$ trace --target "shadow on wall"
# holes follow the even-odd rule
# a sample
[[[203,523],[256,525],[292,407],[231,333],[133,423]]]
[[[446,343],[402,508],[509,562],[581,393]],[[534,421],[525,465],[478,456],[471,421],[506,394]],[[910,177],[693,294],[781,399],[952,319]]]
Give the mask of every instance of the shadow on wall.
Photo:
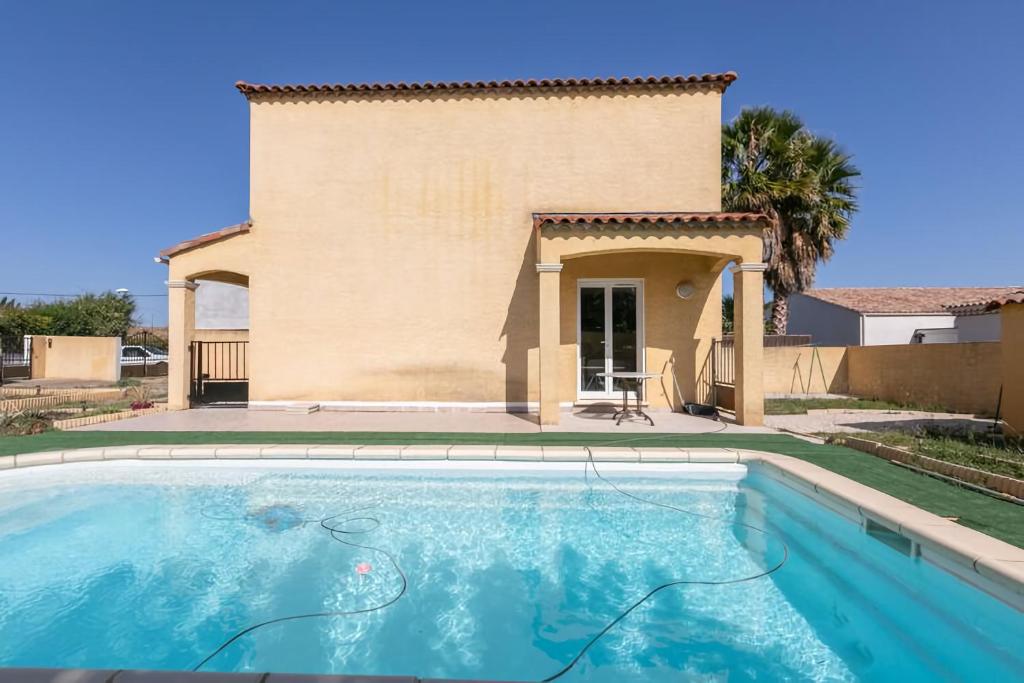
[[[539,347],[539,285],[536,270],[536,235],[534,231],[526,246],[500,335],[506,340],[502,361],[505,368],[505,400],[508,407],[518,404],[525,404],[529,399],[529,360],[531,349],[535,352]]]
[[[849,370],[849,355],[847,347],[766,347],[764,351],[764,392],[769,393],[794,394],[818,394],[825,393],[844,394],[850,391]]]
[[[695,390],[695,402],[707,405],[711,405],[715,399],[713,389],[712,366],[712,351],[710,348],[702,359],[700,367],[698,371]]]

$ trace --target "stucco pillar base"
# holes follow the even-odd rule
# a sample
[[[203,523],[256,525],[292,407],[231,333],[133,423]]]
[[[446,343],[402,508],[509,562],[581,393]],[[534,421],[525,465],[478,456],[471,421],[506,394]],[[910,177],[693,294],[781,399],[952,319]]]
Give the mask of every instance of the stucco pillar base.
[[[538,263],[536,267],[539,275],[539,379],[540,401],[539,421],[541,425],[558,425],[560,418],[559,397],[558,393],[559,373],[558,363],[560,340],[560,274],[562,267],[561,263]]]
[[[767,266],[762,263],[739,264],[731,269],[734,278],[735,374],[735,410],[737,423],[748,426],[759,426],[763,424],[764,411],[763,370],[764,305],[763,288],[763,274]]]
[[[167,281],[169,306],[168,327],[168,409],[173,410],[189,409],[190,377],[190,344],[194,338],[195,328],[195,290],[198,284],[185,280]]]

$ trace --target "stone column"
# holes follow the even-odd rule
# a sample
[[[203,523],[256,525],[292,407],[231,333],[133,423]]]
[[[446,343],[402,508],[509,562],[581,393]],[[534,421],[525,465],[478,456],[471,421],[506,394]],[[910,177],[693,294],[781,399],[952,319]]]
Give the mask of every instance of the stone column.
[[[558,361],[560,349],[560,273],[562,269],[562,263],[537,263],[536,268],[539,275],[539,363],[540,421],[541,425],[555,425],[559,423],[560,414],[559,401],[559,374]]]
[[[168,327],[168,408],[172,410],[188,409],[189,405],[190,381],[190,345],[194,337],[195,327],[195,291],[198,285],[193,282],[185,280],[167,280],[169,306]]]
[[[764,407],[763,384],[763,351],[764,317],[763,275],[767,265],[763,263],[736,264],[731,270],[734,278],[735,402],[736,421],[741,425],[758,426],[763,424]]]

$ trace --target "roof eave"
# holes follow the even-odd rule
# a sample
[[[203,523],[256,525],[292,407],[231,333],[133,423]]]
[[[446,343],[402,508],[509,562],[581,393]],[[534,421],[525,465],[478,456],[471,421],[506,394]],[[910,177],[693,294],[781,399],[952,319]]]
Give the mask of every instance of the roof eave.
[[[632,225],[685,224],[697,226],[736,227],[752,229],[762,229],[770,224],[770,218],[764,214],[732,212],[693,212],[667,211],[659,212],[546,212],[533,214],[533,222],[536,230],[548,226],[580,226]]]
[[[626,89],[649,87],[670,87],[691,88],[712,86],[720,88],[723,93],[738,77],[734,71],[728,72],[655,77],[634,77],[543,79],[459,82],[398,82],[315,84],[262,84],[237,81],[234,86],[248,99],[261,95],[285,95],[298,96],[322,94],[359,95],[389,93],[458,92],[475,92],[491,90],[512,90],[583,88],[601,87],[605,88]]]
[[[163,262],[169,262],[169,259],[187,251],[242,234],[246,234],[250,231],[252,224],[251,219],[244,222],[226,227],[213,232],[204,234],[194,238],[180,242],[172,246],[160,251],[156,259]]]

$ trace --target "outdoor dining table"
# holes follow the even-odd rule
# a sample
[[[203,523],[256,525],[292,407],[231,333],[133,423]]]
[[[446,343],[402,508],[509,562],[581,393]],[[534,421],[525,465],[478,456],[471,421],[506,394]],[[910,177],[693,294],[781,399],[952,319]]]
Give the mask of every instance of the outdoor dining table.
[[[623,419],[634,417],[641,417],[647,420],[654,427],[654,420],[642,410],[641,399],[644,382],[650,379],[660,378],[660,373],[614,371],[597,374],[600,376],[623,381],[623,401],[622,408],[614,413],[613,417],[616,421],[616,425],[620,425]],[[629,403],[629,382],[636,387],[636,408],[632,409]]]

